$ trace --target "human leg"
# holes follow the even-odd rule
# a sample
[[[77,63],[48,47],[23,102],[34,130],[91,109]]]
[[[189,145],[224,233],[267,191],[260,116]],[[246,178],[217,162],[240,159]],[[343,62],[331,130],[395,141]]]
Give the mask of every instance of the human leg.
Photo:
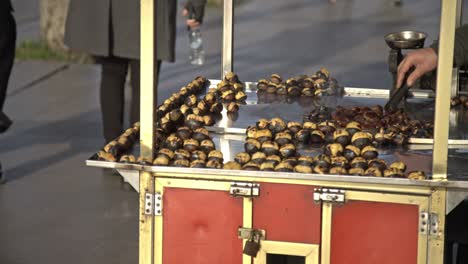
[[[14,61],[15,54],[16,36],[16,23],[13,16],[10,12],[5,18],[4,16],[5,21],[3,21],[5,30],[1,30],[0,35],[0,133],[5,132],[10,126],[13,123],[3,111],[4,103],[5,103],[8,84],[10,76]]]

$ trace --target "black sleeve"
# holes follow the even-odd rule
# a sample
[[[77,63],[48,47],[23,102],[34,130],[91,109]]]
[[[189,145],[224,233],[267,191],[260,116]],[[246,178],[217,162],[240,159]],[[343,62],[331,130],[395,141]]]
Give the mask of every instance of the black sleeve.
[[[185,6],[188,9],[189,13],[191,8],[192,8],[193,16],[193,18],[201,23],[203,22],[204,12],[205,7],[207,0],[188,0]]]
[[[455,35],[454,56],[454,64],[459,67],[462,66],[468,66],[468,25],[464,25],[456,29]],[[437,54],[438,52],[438,41],[435,41],[431,46],[435,51]]]

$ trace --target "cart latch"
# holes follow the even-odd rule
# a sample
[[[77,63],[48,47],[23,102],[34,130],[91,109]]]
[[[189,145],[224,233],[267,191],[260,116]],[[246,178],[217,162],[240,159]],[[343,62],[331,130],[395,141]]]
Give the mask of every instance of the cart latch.
[[[260,185],[256,183],[249,183],[233,182],[235,183],[231,183],[230,192],[231,195],[238,197],[258,197],[260,192]]]
[[[345,203],[345,192],[346,191],[337,189],[321,188],[315,188],[314,191],[313,197],[314,201],[318,203],[322,202],[341,203]]]
[[[238,238],[241,239],[250,239],[253,235],[254,233],[259,235],[259,239],[264,240],[266,239],[266,231],[262,229],[256,229],[241,227],[239,227],[238,230]]]
[[[161,216],[162,214],[162,206],[163,202],[161,193],[151,194],[153,193],[146,193],[145,196],[145,215],[150,215]]]

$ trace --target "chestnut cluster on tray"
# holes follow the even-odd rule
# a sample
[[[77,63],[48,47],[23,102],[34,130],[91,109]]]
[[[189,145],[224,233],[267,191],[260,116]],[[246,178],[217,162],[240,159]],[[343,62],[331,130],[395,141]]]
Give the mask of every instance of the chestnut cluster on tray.
[[[224,169],[237,169],[261,171],[268,171],[289,172],[364,176],[409,178],[414,179],[425,179],[424,172],[411,172],[405,175],[406,165],[401,162],[395,162],[389,165],[383,160],[378,157],[378,149],[373,145],[374,139],[373,134],[361,130],[357,123],[347,128],[339,128],[331,121],[325,121],[318,124],[310,121],[302,123],[294,122],[286,122],[280,118],[274,118],[270,120],[260,119],[255,125],[248,128],[246,133],[247,137],[244,146],[244,152],[237,153],[234,161],[225,164]],[[323,149],[320,154],[313,156],[300,155],[299,148],[310,144]]]
[[[136,122],[132,127],[127,129],[123,134],[116,139],[110,142],[104,146],[103,150],[99,151],[97,155],[100,160],[115,162],[122,154],[128,152],[132,147],[135,142],[139,140],[140,122]],[[132,158],[133,162],[137,162],[136,161],[135,157]]]
[[[344,89],[338,85],[337,81],[331,77],[329,72],[326,68],[322,68],[311,76],[301,75],[284,80],[279,74],[272,74],[269,79],[262,79],[257,82],[257,86],[258,92],[263,92],[272,94],[285,95],[292,97],[304,96],[309,97],[319,97],[325,95],[340,95],[343,93]]]
[[[467,107],[468,109],[468,96],[464,95],[458,95],[460,96],[453,97],[451,100],[451,108],[453,108],[459,106],[460,106],[466,109]]]
[[[339,106],[333,111],[327,108],[321,107],[315,109],[304,116],[304,121],[315,122],[331,122],[336,127],[355,130],[363,130],[369,133],[373,136],[373,140],[376,145],[403,145],[407,144],[409,138],[413,137],[418,138],[433,138],[433,123],[429,121],[412,120],[408,116],[402,109],[391,111],[386,111],[379,105],[371,107],[343,107]]]

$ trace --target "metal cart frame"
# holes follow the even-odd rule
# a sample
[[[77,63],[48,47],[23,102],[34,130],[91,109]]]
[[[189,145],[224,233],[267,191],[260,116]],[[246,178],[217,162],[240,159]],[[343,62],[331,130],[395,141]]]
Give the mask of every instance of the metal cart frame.
[[[447,166],[450,96],[449,92],[440,92],[436,94],[435,107],[434,136],[433,151],[433,179],[429,185],[434,185],[424,187],[420,186],[390,185],[369,182],[365,184],[360,183],[344,182],[335,177],[322,177],[321,180],[334,181],[336,186],[356,187],[358,185],[362,188],[385,190],[409,193],[430,193],[430,213],[434,213],[445,217],[446,209],[447,189],[444,185],[451,185],[447,180]],[[157,6],[157,0],[141,0],[141,120],[140,140],[141,146],[141,156],[153,158],[154,140],[154,132],[156,96],[154,75],[156,62],[156,35],[155,18]],[[162,220],[146,213],[147,207],[147,194],[155,194],[157,182],[165,177],[186,178],[193,178],[192,173],[182,173],[168,168],[154,171],[143,170],[139,171],[140,189],[139,264],[146,264],[160,263],[157,256],[159,249],[155,232]],[[442,0],[441,14],[437,87],[444,89],[451,87],[452,79],[453,52],[455,32],[457,18],[461,17],[459,0]],[[234,16],[233,0],[224,0],[222,76],[233,68],[233,38]],[[435,235],[428,237],[428,257],[429,263],[443,263],[444,235],[444,217],[438,217],[439,232]],[[227,180],[256,181],[261,180],[272,182],[279,180],[270,177],[262,179],[261,176],[230,175],[223,171],[211,173]],[[281,182],[289,182],[293,184],[304,181],[300,175],[287,175],[282,177]],[[197,178],[201,179],[213,177],[209,172],[202,170],[203,174],[199,174]],[[326,258],[322,258],[322,263],[329,263]],[[322,255],[329,249],[322,248]],[[316,180],[308,178],[311,184]]]

